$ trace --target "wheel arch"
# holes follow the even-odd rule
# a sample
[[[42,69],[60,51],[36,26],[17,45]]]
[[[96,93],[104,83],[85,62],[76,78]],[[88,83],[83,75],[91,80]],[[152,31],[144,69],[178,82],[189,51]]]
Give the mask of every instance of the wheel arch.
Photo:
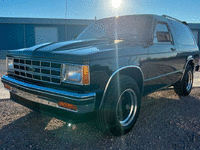
[[[196,68],[194,67],[195,65],[194,66],[195,61],[193,57],[190,55],[187,59],[187,61],[184,67],[183,75],[182,76],[181,80],[182,80],[185,73],[185,71],[188,65],[191,65],[193,70]]]
[[[114,72],[110,77],[105,87],[102,98],[100,105],[99,109],[100,108],[101,108],[103,103],[108,89],[110,85],[111,81],[113,81],[113,79],[119,75],[125,75],[130,77],[134,79],[135,79],[135,80],[137,83],[139,87],[141,95],[143,93],[144,77],[143,73],[140,67],[136,66],[125,66],[127,67],[123,67]]]

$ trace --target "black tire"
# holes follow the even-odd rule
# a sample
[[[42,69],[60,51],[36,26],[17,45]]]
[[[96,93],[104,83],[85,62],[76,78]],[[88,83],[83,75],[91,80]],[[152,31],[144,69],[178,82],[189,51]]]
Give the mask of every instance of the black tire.
[[[178,81],[174,86],[174,91],[180,96],[185,96],[189,95],[192,89],[193,79],[193,70],[191,65],[188,65],[186,68],[184,75],[182,80]]]
[[[109,87],[103,103],[102,108],[98,111],[97,116],[97,124],[101,131],[102,131],[107,134],[112,135],[118,136],[123,135],[130,131],[133,127],[138,117],[140,108],[141,100],[141,96],[139,88],[135,80],[127,76],[118,76],[118,79],[114,80]]]

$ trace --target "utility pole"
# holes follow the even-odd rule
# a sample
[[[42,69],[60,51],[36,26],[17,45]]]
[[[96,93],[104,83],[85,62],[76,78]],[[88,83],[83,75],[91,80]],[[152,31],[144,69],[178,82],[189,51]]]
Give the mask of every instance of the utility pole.
[[[66,0],[66,4],[65,13],[65,20],[67,17],[67,0]]]

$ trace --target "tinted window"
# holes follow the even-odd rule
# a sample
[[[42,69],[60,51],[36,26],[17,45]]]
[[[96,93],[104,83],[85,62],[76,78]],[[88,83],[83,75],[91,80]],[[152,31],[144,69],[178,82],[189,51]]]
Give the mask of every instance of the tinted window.
[[[177,44],[182,45],[194,45],[195,43],[193,37],[189,28],[185,25],[177,21],[171,20],[169,20],[170,24],[171,24],[173,29],[174,29],[175,33],[175,39],[177,42]]]
[[[168,32],[168,28],[167,28],[166,24],[161,23],[157,23],[156,25],[156,29],[154,30],[159,31],[163,31]]]
[[[159,43],[158,36],[157,38],[158,34],[156,33],[161,32],[168,32],[169,34],[169,31],[167,25],[164,23],[157,23],[156,26],[154,33],[154,43]],[[168,39],[172,40],[171,39],[171,38],[170,33]],[[164,42],[163,40],[162,42]]]
[[[105,38],[118,39],[122,39],[126,40],[127,39],[131,39],[134,41],[140,42],[144,40],[142,39],[148,35],[149,34],[145,31],[148,30],[149,32],[148,26],[150,25],[147,21],[146,17],[138,16],[127,16],[125,17],[104,19],[96,21],[83,31],[76,39],[79,40],[91,38]]]

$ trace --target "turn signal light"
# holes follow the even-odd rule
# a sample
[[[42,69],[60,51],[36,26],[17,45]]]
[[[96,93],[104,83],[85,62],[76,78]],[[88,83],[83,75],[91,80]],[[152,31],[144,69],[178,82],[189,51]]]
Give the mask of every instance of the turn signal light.
[[[65,102],[61,102],[61,100],[58,104],[59,106],[73,110],[77,111],[78,110],[76,105],[70,104]]]
[[[89,71],[89,66],[85,65],[84,67],[83,65],[83,72],[82,77],[82,81],[84,85],[89,85],[90,84]]]

